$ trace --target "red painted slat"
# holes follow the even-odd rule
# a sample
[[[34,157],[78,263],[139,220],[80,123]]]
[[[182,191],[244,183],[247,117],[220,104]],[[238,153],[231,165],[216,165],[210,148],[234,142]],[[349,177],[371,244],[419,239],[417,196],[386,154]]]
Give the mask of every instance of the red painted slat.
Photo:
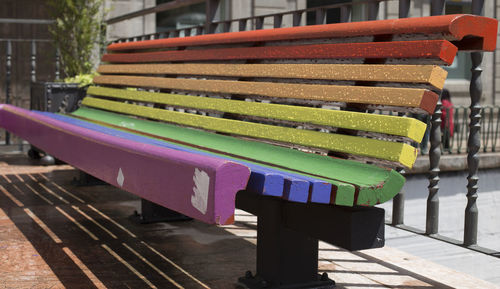
[[[382,42],[368,43],[315,44],[311,45],[287,46],[246,47],[234,48],[224,48],[197,50],[176,50],[149,52],[125,53],[105,54],[101,60],[105,62],[122,63],[137,63],[181,61],[225,60],[248,59],[321,59],[325,58],[330,59],[353,58],[426,58],[439,60],[448,64],[452,63],[457,50],[456,46],[445,40],[425,40],[421,41]]]
[[[445,15],[437,16],[357,22],[284,28],[250,31],[222,33],[179,38],[172,38],[122,43],[115,43],[108,46],[108,51],[114,51],[163,48],[223,44],[230,44],[250,42],[259,42],[327,38],[352,37],[374,35],[423,34],[441,34],[450,41],[455,41],[460,50],[478,50],[493,51],[496,46],[496,37],[498,21],[492,18],[470,15]]]

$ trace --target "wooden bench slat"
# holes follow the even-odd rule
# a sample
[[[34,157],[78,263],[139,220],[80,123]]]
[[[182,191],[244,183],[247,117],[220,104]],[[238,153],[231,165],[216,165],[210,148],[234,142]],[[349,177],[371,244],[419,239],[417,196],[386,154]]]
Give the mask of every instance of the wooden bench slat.
[[[111,184],[149,200],[210,224],[230,224],[234,222],[235,197],[237,192],[244,189],[250,173],[248,168],[232,161],[164,148],[107,135],[63,122],[33,112],[7,105],[0,105],[0,123],[7,129],[48,153],[85,171]],[[206,207],[199,203],[193,203],[194,187],[201,186],[193,181],[196,170],[205,177],[203,181],[208,183],[206,194]],[[122,172],[123,182],[118,181],[119,172]]]
[[[352,154],[378,159],[387,160],[411,168],[416,158],[416,149],[408,144],[397,142],[387,141],[347,135],[325,133],[321,132],[268,125],[192,114],[183,113],[143,106],[140,106],[90,97],[86,97],[82,102],[83,105],[96,108],[169,122],[199,128],[250,137],[294,144]]]
[[[175,50],[148,52],[104,54],[102,58],[102,62],[123,63],[137,63],[182,61],[237,60],[272,59],[368,59],[373,58],[377,59],[384,58],[423,58],[437,61],[437,63],[442,63],[451,64],[457,52],[456,46],[445,40],[424,40],[420,41],[381,42],[359,43],[318,44],[302,45],[253,47],[223,48],[196,50]]]
[[[229,152],[246,160],[266,165],[271,163],[274,167],[287,172],[298,173],[316,177],[334,184],[344,183],[351,184],[356,186],[355,204],[362,205],[372,205],[389,200],[400,190],[404,183],[404,177],[392,170],[356,162],[314,154],[312,154],[259,142],[243,140],[233,137],[196,130],[158,122],[131,118],[127,116],[109,112],[82,107],[72,114],[77,116],[95,120],[101,123],[107,123],[115,127],[147,136],[179,141],[225,156]],[[349,186],[342,186],[338,188],[337,194],[343,194],[349,199],[352,193]],[[337,179],[337,183],[331,181]]]
[[[114,51],[176,47],[181,47],[226,44],[262,42],[288,40],[314,39],[325,38],[338,38],[362,36],[383,35],[418,34],[423,35],[441,35],[452,41],[461,49],[493,51],[496,47],[497,35],[497,19],[471,15],[443,15],[438,16],[368,21],[307,26],[224,33],[201,35],[189,37],[161,39],[123,43],[114,43],[108,46],[108,51]]]
[[[185,63],[181,64],[125,64],[103,65],[99,66],[98,71],[101,74],[133,74],[137,75],[144,74],[175,75],[215,76],[238,77],[311,79],[354,81],[395,82],[429,84],[438,89],[442,89],[447,75],[447,71],[438,66],[432,65],[381,65],[359,64],[243,64],[226,64]]]
[[[425,89],[384,87],[356,86],[305,84],[261,82],[221,80],[209,80],[187,79],[135,76],[101,75],[94,78],[93,83],[103,85],[117,85],[131,87],[158,88],[202,92],[248,95],[270,97],[285,99],[303,99],[328,102],[342,102],[418,108],[427,113],[433,113],[438,95],[431,91]]]
[[[82,117],[69,116],[44,112],[36,112],[46,116],[72,124],[110,135],[134,141],[173,149],[186,152],[194,153],[211,157],[216,157],[238,162],[250,168],[251,172],[251,176],[247,185],[246,190],[255,193],[270,196],[282,197],[287,200],[298,202],[308,202],[310,195],[310,201],[314,203],[333,204],[348,206],[353,206],[355,189],[353,185],[337,181],[331,180],[332,184],[320,179],[306,176],[291,172],[284,173],[283,171],[236,158],[196,149],[193,145],[183,146],[178,143],[172,143],[154,136],[139,135],[128,131],[122,131],[112,127],[112,125],[94,120],[86,119]],[[336,198],[331,195],[332,190],[343,192]],[[285,181],[286,179],[288,183],[284,191]],[[307,187],[303,188],[305,182]],[[336,187],[334,190],[331,185]],[[337,189],[340,185],[341,189]]]
[[[160,104],[200,110],[218,111],[222,112],[276,119],[280,120],[297,122],[297,125],[304,123],[372,132],[383,134],[387,137],[394,135],[408,138],[415,141],[420,142],[426,130],[426,124],[413,118],[406,118],[402,119],[396,116],[380,115],[337,110],[331,110],[299,106],[281,105],[256,102],[250,102],[234,100],[162,93],[157,92],[137,91],[103,87],[93,87],[88,87],[87,94],[95,96],[113,97],[117,99]]]

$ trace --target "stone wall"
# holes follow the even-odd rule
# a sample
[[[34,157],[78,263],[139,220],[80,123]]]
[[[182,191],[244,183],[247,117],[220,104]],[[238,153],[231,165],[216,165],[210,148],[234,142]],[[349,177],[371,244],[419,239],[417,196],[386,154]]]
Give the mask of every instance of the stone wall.
[[[113,39],[136,36],[145,34],[154,33],[156,32],[156,18],[155,14],[148,14],[150,15],[135,18],[109,25],[107,29],[107,39]],[[125,14],[143,9],[157,5],[156,4],[156,0],[106,0],[106,9],[108,9],[108,19]]]

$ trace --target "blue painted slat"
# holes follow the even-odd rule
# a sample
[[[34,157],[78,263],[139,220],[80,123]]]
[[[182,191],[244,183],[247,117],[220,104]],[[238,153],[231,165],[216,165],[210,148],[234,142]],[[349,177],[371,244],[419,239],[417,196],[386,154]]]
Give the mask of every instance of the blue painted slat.
[[[309,190],[310,184],[308,181],[302,179],[292,178],[286,178],[284,186],[283,198],[290,201],[305,203],[308,201]]]
[[[59,120],[114,136],[154,145],[166,147],[182,151],[193,152],[204,155],[216,156],[222,158],[236,161],[249,167],[252,172],[247,186],[247,190],[260,194],[272,196],[283,197],[288,200],[298,202],[307,202],[309,197],[309,191],[311,191],[311,202],[322,203],[329,204],[332,185],[321,180],[288,172],[286,172],[252,163],[193,149],[174,144],[164,141],[134,134],[122,131],[71,117],[53,113],[36,111],[36,112]]]
[[[250,191],[265,195],[281,197],[283,195],[284,177],[283,175],[278,173],[272,172],[266,172],[263,167],[262,169],[255,165],[249,166],[251,173],[250,178],[247,185],[247,189]],[[246,163],[240,162],[246,165]]]
[[[324,182],[324,181],[317,180],[315,181],[311,181],[311,187],[312,187],[311,191],[310,202],[317,203],[329,204],[331,199],[332,185],[329,183]]]

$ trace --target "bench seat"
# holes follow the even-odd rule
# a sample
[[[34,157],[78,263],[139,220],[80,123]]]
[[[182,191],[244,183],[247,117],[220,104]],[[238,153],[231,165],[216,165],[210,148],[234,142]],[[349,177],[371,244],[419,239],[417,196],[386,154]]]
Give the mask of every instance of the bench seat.
[[[250,174],[249,169],[245,166],[229,160],[139,142],[103,133],[56,119],[54,114],[29,111],[9,105],[0,105],[0,122],[5,128],[47,152],[68,163],[115,186],[162,205],[171,207],[185,214],[211,224],[229,224],[233,222],[236,192],[245,188]],[[185,194],[172,194],[167,192],[190,192]]]

